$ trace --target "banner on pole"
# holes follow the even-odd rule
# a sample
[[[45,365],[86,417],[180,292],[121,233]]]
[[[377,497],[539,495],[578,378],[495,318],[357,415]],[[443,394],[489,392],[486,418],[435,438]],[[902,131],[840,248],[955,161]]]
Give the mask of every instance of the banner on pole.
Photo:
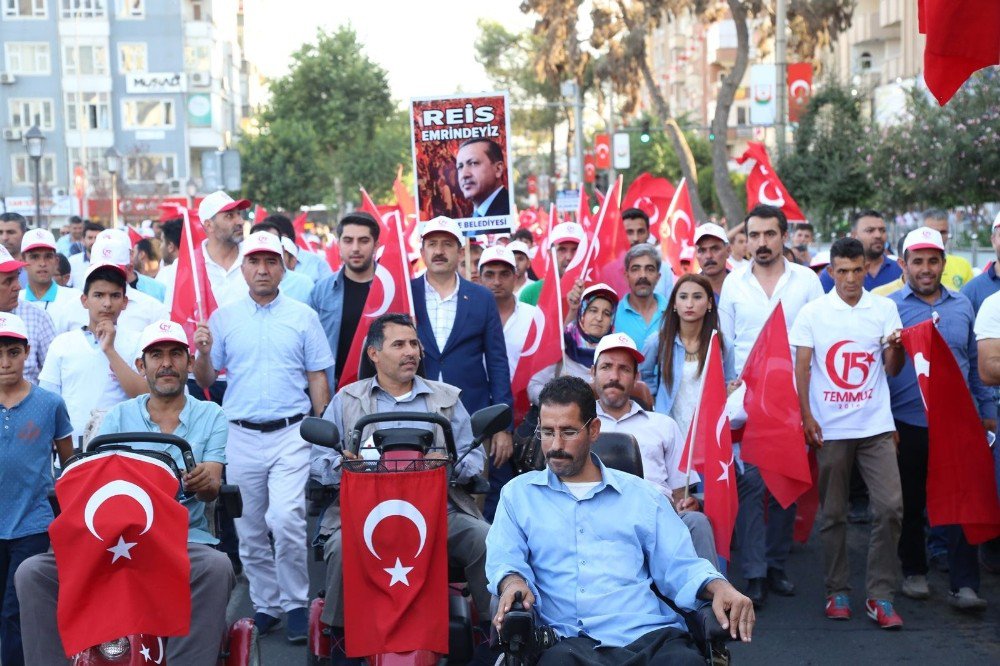
[[[757,64],[750,67],[750,90],[751,94],[750,121],[752,125],[773,125],[776,117],[776,101],[775,97],[776,85],[776,70],[774,64]]]

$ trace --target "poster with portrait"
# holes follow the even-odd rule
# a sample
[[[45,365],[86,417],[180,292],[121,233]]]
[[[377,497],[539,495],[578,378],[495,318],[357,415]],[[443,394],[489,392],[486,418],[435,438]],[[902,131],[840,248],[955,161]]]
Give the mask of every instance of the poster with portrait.
[[[415,99],[411,100],[411,126],[418,221],[422,223],[439,216],[452,217],[467,234],[510,232],[511,228],[513,205],[512,170],[509,154],[510,125],[507,92]]]

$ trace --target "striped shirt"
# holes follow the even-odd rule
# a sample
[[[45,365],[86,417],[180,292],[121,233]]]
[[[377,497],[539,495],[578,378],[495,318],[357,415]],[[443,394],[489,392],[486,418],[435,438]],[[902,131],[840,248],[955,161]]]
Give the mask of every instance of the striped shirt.
[[[52,319],[42,308],[20,300],[17,305],[11,312],[21,318],[25,323],[28,333],[28,341],[30,348],[30,352],[24,366],[24,378],[33,384],[37,385],[39,372],[43,366],[50,345],[56,334]]]

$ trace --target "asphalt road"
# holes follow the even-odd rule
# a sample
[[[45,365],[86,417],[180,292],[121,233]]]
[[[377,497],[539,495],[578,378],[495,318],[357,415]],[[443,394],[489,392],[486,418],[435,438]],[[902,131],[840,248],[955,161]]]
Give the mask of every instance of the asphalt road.
[[[947,666],[960,666],[968,664],[1000,664],[1000,576],[983,573],[981,594],[991,602],[984,615],[970,616],[956,612],[947,604],[947,576],[936,572],[930,575],[931,599],[921,602],[898,596],[895,607],[906,623],[902,631],[888,632],[880,629],[864,615],[864,568],[867,545],[867,526],[851,525],[849,532],[849,552],[851,557],[854,619],[847,622],[829,621],[823,615],[824,602],[822,558],[815,534],[806,546],[796,546],[789,561],[788,574],[798,587],[797,595],[788,598],[771,595],[765,607],[760,612],[752,644],[731,644],[732,663],[738,665],[793,664],[802,665],[909,664],[941,664]],[[303,665],[306,661],[305,647],[288,645],[280,629],[262,640],[262,663],[266,665]],[[245,581],[242,577],[230,606],[230,616],[252,614]],[[310,574],[314,591],[322,584],[323,564],[310,562]],[[743,586],[742,578],[730,576],[736,586]]]

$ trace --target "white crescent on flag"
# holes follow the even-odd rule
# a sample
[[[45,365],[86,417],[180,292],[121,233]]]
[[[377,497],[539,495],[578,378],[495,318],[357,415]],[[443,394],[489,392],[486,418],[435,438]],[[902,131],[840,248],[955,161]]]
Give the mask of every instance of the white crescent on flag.
[[[381,264],[377,264],[375,271],[375,279],[382,285],[383,293],[383,301],[375,311],[366,315],[371,318],[376,318],[387,312],[393,301],[395,296],[395,282],[393,277],[389,270]]]
[[[136,484],[119,479],[109,482],[94,492],[88,500],[84,512],[84,522],[89,531],[99,540],[104,541],[94,528],[94,519],[97,511],[105,501],[115,496],[128,496],[135,500],[142,508],[145,514],[146,523],[144,528],[140,534],[144,534],[149,531],[154,519],[154,511],[151,498],[145,490]]]
[[[426,521],[418,509],[411,503],[404,500],[393,499],[383,501],[375,506],[369,513],[364,523],[363,534],[366,545],[369,550],[376,558],[381,560],[380,556],[375,550],[372,539],[375,529],[382,520],[389,517],[398,515],[411,521],[417,528],[419,536],[419,545],[414,557],[419,556],[423,549],[426,541],[427,531]]]

